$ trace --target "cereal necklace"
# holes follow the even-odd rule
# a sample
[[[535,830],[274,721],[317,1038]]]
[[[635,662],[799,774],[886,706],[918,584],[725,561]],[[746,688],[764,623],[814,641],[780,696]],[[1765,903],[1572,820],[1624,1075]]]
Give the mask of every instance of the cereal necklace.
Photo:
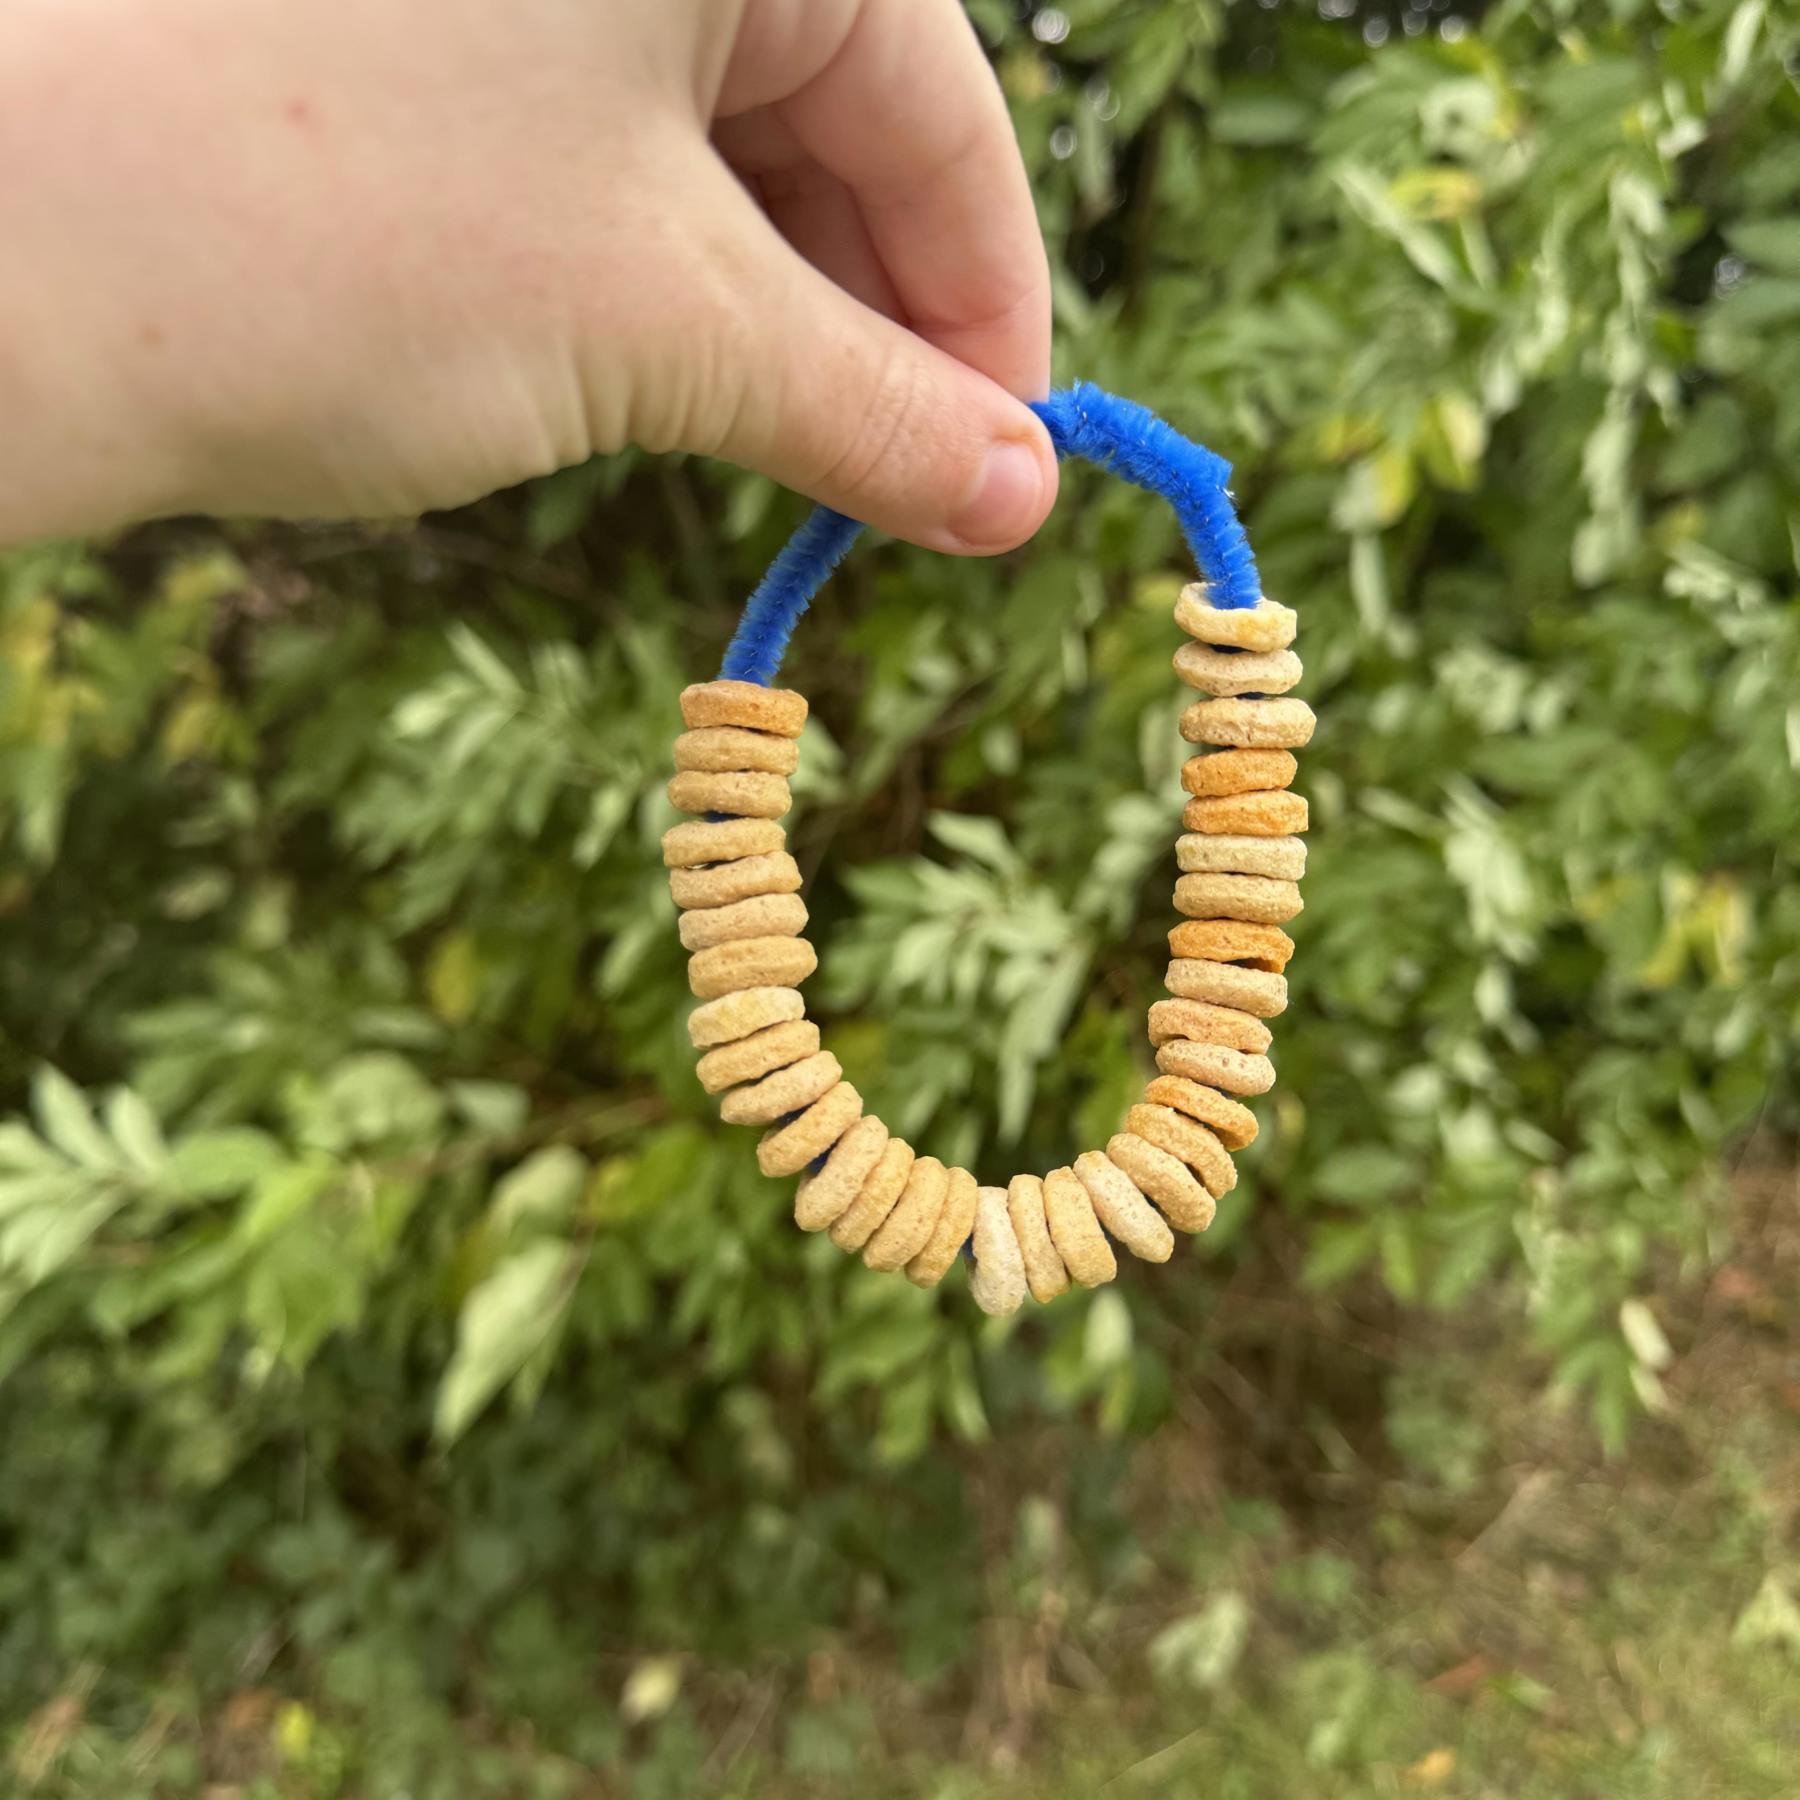
[[[696,1009],[688,1022],[701,1080],[727,1122],[763,1126],[758,1162],[769,1177],[799,1176],[795,1220],[878,1268],[932,1287],[966,1249],[976,1303],[996,1315],[1115,1277],[1115,1244],[1152,1263],[1168,1259],[1176,1232],[1204,1231],[1237,1178],[1231,1155],[1254,1140],[1258,1124],[1241,1097],[1266,1093],[1274,1081],[1267,1020],[1285,1010],[1292,939],[1280,928],[1300,912],[1308,804],[1290,788],[1315,719],[1305,701],[1284,697],[1300,680],[1293,610],[1262,597],[1254,559],[1225,487],[1230,467],[1136,405],[1081,383],[1036,407],[1060,455],[1079,455],[1170,500],[1204,579],[1183,589],[1173,615],[1187,637],[1172,658],[1178,678],[1203,696],[1180,716],[1182,738],[1206,749],[1183,765],[1184,813],[1165,998],[1149,1008],[1148,1031],[1159,1071],[1108,1143],[1043,1176],[1019,1174],[1003,1189],[914,1150],[871,1115],[806,1016],[800,985],[816,969],[798,871],[781,828],[808,703],[772,684],[793,625],[862,527],[820,507],[782,552],[751,599],[717,681],[686,688],[669,797],[679,810],[699,816],[663,837]]]

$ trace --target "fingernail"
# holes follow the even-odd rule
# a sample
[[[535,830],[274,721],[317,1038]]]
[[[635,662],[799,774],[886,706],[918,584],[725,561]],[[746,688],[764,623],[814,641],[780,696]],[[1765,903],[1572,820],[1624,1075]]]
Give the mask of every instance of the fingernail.
[[[1003,549],[1022,541],[1037,525],[1042,515],[1044,483],[1041,461],[1031,446],[1017,440],[999,440],[988,449],[972,499],[949,519],[949,529],[963,544],[975,549]]]

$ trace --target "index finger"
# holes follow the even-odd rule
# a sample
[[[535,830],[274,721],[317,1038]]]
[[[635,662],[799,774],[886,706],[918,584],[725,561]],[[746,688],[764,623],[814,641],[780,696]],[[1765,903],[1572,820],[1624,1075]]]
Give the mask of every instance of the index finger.
[[[726,92],[736,105],[770,104],[809,154],[852,192],[912,330],[1026,400],[1046,395],[1050,376],[1050,299],[1047,261],[1024,166],[1003,98],[971,25],[956,0],[811,0],[803,9],[814,32],[828,21],[842,33],[830,58],[789,89],[782,82],[810,58],[782,59],[768,42],[730,72]]]

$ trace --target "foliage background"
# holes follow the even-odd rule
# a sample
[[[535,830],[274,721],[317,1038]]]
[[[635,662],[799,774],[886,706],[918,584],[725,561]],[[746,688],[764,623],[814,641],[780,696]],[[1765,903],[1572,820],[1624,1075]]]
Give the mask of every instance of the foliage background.
[[[716,466],[621,456],[416,526],[290,530],[180,523],[0,562],[0,1637],[0,1718],[21,1792],[373,1795],[887,1791],[1092,1791],[1104,1777],[1231,1793],[1452,1791],[1785,1792],[1796,1768],[1793,1406],[1743,1410],[1739,1374],[1794,1381],[1786,1269],[1799,967],[1800,119],[1792,19],[1760,1],[1404,9],[1088,0],[1030,14],[972,4],[1015,112],[1056,265],[1059,369],[1139,398],[1230,455],[1270,591],[1299,606],[1318,735],[1304,769],[1316,827],[1298,974],[1263,1136],[1211,1234],[1162,1272],[1000,1327],[804,1242],[692,1080],[682,966],[657,848],[676,691],[712,667],[738,601],[799,515],[790,496]],[[1143,498],[1071,470],[1057,515],[1028,552],[991,564],[864,548],[806,622],[791,667],[814,700],[795,819],[836,1052],[885,1118],[991,1178],[1104,1134],[1148,1066],[1140,1018],[1159,981],[1178,793],[1168,606],[1182,578],[1172,523]],[[1620,1482],[1618,1512],[1559,1506],[1572,1600],[1524,1552],[1487,1597],[1469,1555],[1526,1461],[1574,1496]],[[1592,1604],[1594,1639],[1659,1670],[1698,1639],[1744,1660],[1703,1706],[1647,1674],[1618,1726],[1570,1616]]]

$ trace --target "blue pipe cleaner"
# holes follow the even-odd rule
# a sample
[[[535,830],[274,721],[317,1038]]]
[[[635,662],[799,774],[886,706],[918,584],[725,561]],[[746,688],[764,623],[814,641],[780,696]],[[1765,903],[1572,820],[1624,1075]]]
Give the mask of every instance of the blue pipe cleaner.
[[[1173,508],[1216,608],[1253,608],[1260,596],[1260,580],[1253,555],[1227,488],[1231,465],[1211,451],[1187,439],[1142,406],[1081,381],[1032,405],[1061,457],[1078,456],[1166,499]],[[798,618],[863,530],[863,524],[822,505],[814,510],[784,547],[751,596],[724,658],[719,678],[771,686]]]

